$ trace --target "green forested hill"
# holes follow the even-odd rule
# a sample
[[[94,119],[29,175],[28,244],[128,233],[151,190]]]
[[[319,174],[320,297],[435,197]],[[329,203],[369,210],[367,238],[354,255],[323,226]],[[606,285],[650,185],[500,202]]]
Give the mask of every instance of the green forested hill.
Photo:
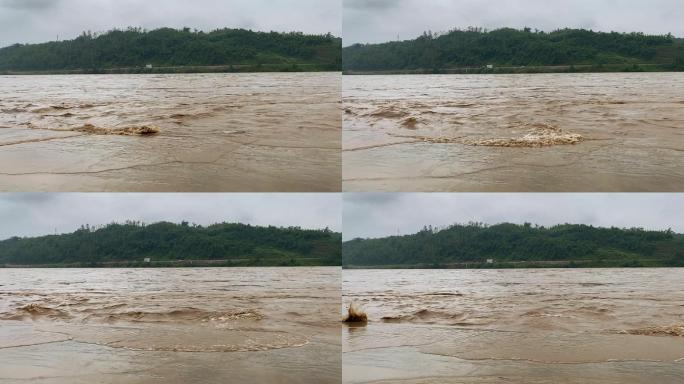
[[[301,33],[254,32],[242,29],[224,29],[207,32],[164,28],[151,31],[131,28],[125,30],[115,30],[102,34],[85,33],[73,40],[24,45],[17,44],[0,49],[0,71],[27,71],[92,70],[118,68],[141,68],[150,63],[155,67],[207,66],[234,66],[280,65],[285,69],[316,70],[339,70],[341,65],[341,39],[330,35],[305,35]]]
[[[439,231],[429,227],[416,234],[375,239],[356,239],[343,243],[343,266],[352,266],[463,267],[467,264],[472,267],[561,266],[584,266],[588,267],[611,266],[684,266],[684,236],[668,231],[648,231],[639,229],[600,228],[584,225],[567,224],[550,227],[543,227],[530,225],[502,224],[490,226],[476,223],[465,225],[455,225]],[[487,259],[493,259],[495,264],[486,264]]]
[[[150,258],[154,266],[176,265],[181,260],[188,264],[194,260],[199,265],[226,265],[340,265],[341,259],[340,250],[341,234],[326,230],[307,230],[299,228],[260,227],[242,224],[224,223],[204,227],[185,223],[177,224],[165,222],[148,225],[130,222],[123,224],[111,224],[100,228],[83,227],[74,233],[30,238],[12,238],[0,242],[0,265],[58,265],[72,264],[79,266],[122,265],[143,265],[144,258]]]
[[[357,44],[343,49],[343,70],[348,71],[437,70],[466,67],[475,68],[492,65],[496,67],[549,66],[579,66],[572,70],[579,70],[584,66],[597,70],[613,68],[619,70],[684,70],[684,41],[670,35],[660,36],[651,36],[640,33],[607,33],[576,29],[565,29],[552,32],[533,31],[528,28],[521,30],[506,28],[487,32],[476,27],[466,30],[455,30],[437,36],[429,32],[414,40],[391,42],[380,44]],[[638,65],[651,63],[652,67]]]

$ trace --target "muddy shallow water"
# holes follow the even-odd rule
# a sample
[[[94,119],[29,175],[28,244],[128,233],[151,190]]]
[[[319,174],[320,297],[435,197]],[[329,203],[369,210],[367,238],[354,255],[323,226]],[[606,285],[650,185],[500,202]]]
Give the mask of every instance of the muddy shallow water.
[[[681,191],[684,186],[684,74],[680,73],[615,74],[470,75],[343,76],[344,121],[343,126],[343,189],[349,191],[663,191]]]
[[[341,178],[340,139],[341,126],[340,105],[341,80],[339,73],[306,73],[284,74],[263,73],[254,74],[98,75],[50,76],[0,76],[0,190],[13,191],[339,191]]]
[[[340,268],[202,268],[198,269],[118,269],[0,270],[0,382],[75,383],[220,383],[231,382],[254,383],[335,383],[341,380],[340,324],[337,310],[340,305]]]
[[[348,383],[524,383],[681,383],[684,379],[684,282],[681,269],[632,269],[552,270],[343,270],[343,309],[352,302],[364,309],[368,316],[368,325],[351,325],[343,327],[343,382]]]

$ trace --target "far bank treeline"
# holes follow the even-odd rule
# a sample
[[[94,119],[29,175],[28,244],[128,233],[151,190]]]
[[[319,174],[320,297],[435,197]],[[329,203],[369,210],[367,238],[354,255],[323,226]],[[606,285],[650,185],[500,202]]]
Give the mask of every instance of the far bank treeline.
[[[489,31],[478,28],[470,28],[466,30],[453,30],[447,33],[438,35],[428,32],[413,40],[389,42],[381,44],[357,44],[343,49],[343,69],[348,72],[379,71],[458,72],[479,73],[605,71],[684,71],[684,40],[675,38],[671,35],[653,36],[637,33],[607,33],[578,29],[565,29],[552,32],[534,31],[528,28],[521,30],[507,28]]]
[[[192,225],[186,222],[178,224],[163,222],[147,225],[137,222],[128,222],[123,224],[112,224],[96,228],[85,226],[70,234],[53,235],[31,238],[12,238],[0,242],[0,266],[81,266],[86,267],[109,266],[115,267],[140,266],[172,267],[177,266],[290,266],[341,265],[340,247],[342,234],[327,230],[311,230],[298,228],[264,227],[232,223],[224,223],[207,226]]]
[[[300,33],[257,32],[241,29],[222,29],[209,32],[198,31],[187,28],[181,30],[166,28],[149,31],[136,28],[130,28],[125,30],[114,30],[101,34],[85,32],[76,39],[24,45],[18,44],[0,49],[0,71],[58,71],[79,70],[96,73],[101,71],[126,68],[124,72],[223,71],[246,71],[271,70],[292,71],[341,70],[341,39],[331,35],[307,35]],[[152,69],[145,69],[148,64],[152,64]]]
[[[439,230],[428,226],[416,234],[375,239],[356,239],[343,243],[343,266],[349,267],[461,268],[572,267],[635,267],[684,266],[684,236],[670,231],[649,231],[641,229],[601,228],[591,226],[568,224],[550,227],[536,226],[531,224],[517,225],[508,223],[490,226],[479,223],[472,223],[465,225],[455,225]]]

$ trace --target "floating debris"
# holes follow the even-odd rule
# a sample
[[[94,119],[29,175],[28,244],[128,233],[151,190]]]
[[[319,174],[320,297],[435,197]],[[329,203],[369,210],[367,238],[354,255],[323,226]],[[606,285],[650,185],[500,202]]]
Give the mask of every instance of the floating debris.
[[[228,131],[223,131],[224,134],[231,135],[236,135],[248,133],[244,130],[226,130]]]
[[[670,326],[650,327],[638,329],[622,331],[618,333],[625,334],[635,335],[652,336],[671,336],[684,337],[684,325],[672,325]]]
[[[404,128],[411,129],[416,129],[416,127],[419,123],[419,120],[415,117],[409,117],[405,119],[404,119],[401,124]]]
[[[160,131],[159,127],[148,125],[127,127],[122,129],[113,129],[98,127],[91,124],[86,124],[80,127],[72,129],[72,131],[80,132],[99,135],[111,135],[134,136],[145,136],[158,134]]]
[[[571,145],[579,143],[583,141],[583,135],[572,133],[567,133],[556,127],[545,124],[541,124],[536,127],[521,137],[472,140],[464,140],[464,144],[474,146],[511,147],[541,147],[559,145]]]
[[[342,322],[349,323],[367,323],[367,316],[365,312],[359,308],[355,307],[354,303],[351,303],[348,309],[348,313],[347,317]]]
[[[584,141],[583,135],[565,132],[559,128],[544,124],[539,124],[521,137],[501,138],[473,138],[464,136],[458,137],[440,137],[418,136],[391,135],[398,137],[411,138],[428,143],[441,144],[461,144],[471,146],[512,147],[542,147],[558,145],[572,145]]]

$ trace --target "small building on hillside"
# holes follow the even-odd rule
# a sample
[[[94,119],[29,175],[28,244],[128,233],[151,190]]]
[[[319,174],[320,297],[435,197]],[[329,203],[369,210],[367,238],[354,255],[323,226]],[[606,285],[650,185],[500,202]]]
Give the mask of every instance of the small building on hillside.
[[[144,262],[146,263],[150,263],[151,262],[151,258],[144,258]]]
[[[486,262],[488,264],[492,264],[494,263],[494,259],[487,259]]]
[[[146,67],[148,69],[152,69],[153,67],[153,65],[151,64],[147,64]]]
[[[486,68],[489,69],[493,69],[494,67],[494,65],[490,64],[486,65]]]

